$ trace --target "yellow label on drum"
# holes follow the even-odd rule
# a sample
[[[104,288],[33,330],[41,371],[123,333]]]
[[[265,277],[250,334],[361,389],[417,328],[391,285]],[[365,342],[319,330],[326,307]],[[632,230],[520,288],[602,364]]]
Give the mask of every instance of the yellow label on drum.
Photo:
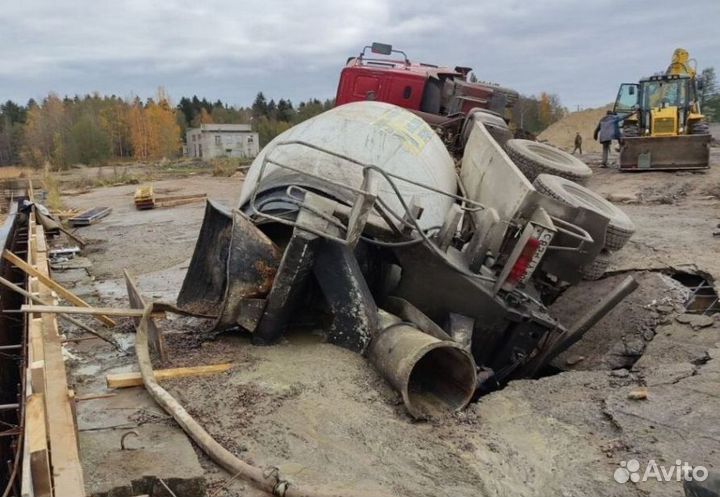
[[[393,108],[388,110],[378,119],[371,124],[383,131],[396,135],[402,138],[402,145],[404,150],[414,155],[420,154],[431,139],[434,132],[423,120],[404,109],[400,108]]]

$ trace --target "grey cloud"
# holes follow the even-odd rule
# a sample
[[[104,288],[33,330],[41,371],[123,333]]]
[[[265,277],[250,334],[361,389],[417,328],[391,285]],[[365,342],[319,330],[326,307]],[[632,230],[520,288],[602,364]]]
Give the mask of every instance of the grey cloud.
[[[525,1],[459,0],[446,4],[424,0],[369,0],[358,2],[291,0],[240,1],[222,0],[111,1],[103,0],[78,0],[71,3],[46,0],[31,0],[4,5],[1,15],[2,39],[0,46],[0,99],[24,100],[41,97],[51,90],[64,94],[98,92],[110,94],[150,96],[160,84],[174,97],[195,94],[247,106],[259,89],[274,98],[288,97],[296,101],[312,97],[333,97],[343,61],[373,40],[384,41],[406,50],[411,58],[434,63],[472,66],[480,79],[491,80],[528,94],[547,91],[559,94],[565,106],[599,106],[613,99],[618,84],[664,69],[675,46],[685,46],[703,67],[719,64],[720,43],[715,33],[720,16],[720,1],[698,0],[681,5],[676,1],[570,0]]]

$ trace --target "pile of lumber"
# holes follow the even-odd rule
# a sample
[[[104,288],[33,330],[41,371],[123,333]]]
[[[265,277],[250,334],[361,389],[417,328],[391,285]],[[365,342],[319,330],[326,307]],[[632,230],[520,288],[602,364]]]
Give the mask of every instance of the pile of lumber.
[[[134,197],[134,202],[136,209],[140,210],[153,209],[155,206],[155,198],[153,189],[153,185],[145,185],[137,188]]]
[[[197,202],[204,201],[208,198],[206,193],[192,194],[171,196],[159,197],[154,194],[152,185],[145,185],[137,188],[134,197],[134,202],[136,209],[141,210],[153,209],[157,207],[172,207]]]
[[[173,207],[178,205],[182,205],[191,203],[203,201],[207,199],[207,193],[201,193],[199,194],[193,194],[173,196],[160,197],[156,197],[155,201],[157,206],[162,207]]]

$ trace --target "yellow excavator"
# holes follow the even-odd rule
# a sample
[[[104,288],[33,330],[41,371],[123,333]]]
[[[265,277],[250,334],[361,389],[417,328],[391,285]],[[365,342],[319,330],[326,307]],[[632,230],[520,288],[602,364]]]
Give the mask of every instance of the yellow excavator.
[[[623,138],[621,142],[619,165],[621,171],[700,169],[709,168],[709,149],[711,138],[708,125],[700,109],[698,98],[699,84],[695,62],[684,49],[678,48],[674,52],[671,62],[665,72],[642,79],[637,83],[625,83],[620,86],[613,111],[618,115],[629,114],[622,122]]]

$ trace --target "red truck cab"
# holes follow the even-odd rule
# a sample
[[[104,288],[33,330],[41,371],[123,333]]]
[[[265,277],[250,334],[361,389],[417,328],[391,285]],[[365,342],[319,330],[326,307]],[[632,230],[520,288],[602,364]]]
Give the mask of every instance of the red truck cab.
[[[365,100],[375,100],[390,103],[416,112],[445,116],[467,115],[474,108],[491,110],[505,118],[509,118],[509,111],[518,98],[517,92],[491,84],[468,81],[468,75],[472,69],[465,67],[445,67],[422,63],[411,62],[403,51],[392,49],[391,45],[373,43],[372,46],[366,46],[358,57],[350,57],[341,72],[336,99],[336,105]],[[385,57],[366,56],[368,49],[373,54],[381,55]],[[393,58],[393,54],[400,54],[403,58]]]

